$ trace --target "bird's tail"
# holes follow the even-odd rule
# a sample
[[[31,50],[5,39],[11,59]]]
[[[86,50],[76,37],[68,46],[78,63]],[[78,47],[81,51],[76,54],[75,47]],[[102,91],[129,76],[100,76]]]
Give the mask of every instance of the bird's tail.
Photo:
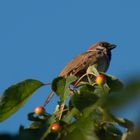
[[[54,92],[52,91],[47,98],[44,104],[44,106],[46,106],[54,95]]]

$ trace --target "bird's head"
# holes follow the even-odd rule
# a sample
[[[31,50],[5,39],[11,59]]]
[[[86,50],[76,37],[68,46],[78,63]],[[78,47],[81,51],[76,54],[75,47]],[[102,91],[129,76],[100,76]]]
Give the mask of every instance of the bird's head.
[[[108,49],[106,50],[110,51],[115,48],[116,48],[116,45],[114,44],[103,41],[102,42],[98,42],[90,47],[87,51],[99,50],[103,51],[101,50]]]

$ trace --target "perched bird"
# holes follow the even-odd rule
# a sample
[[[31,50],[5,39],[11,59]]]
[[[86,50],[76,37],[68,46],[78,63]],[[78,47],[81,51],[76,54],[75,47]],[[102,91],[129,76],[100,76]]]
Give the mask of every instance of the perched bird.
[[[115,45],[107,42],[101,41],[103,42],[98,42],[90,47],[87,51],[74,58],[73,60],[69,62],[61,72],[59,76],[65,77],[65,78],[70,75],[73,75],[77,77],[81,77],[82,75],[86,73],[88,67],[93,65],[96,64],[97,66],[98,71],[106,72],[109,66],[111,59],[111,50],[115,48],[117,46]],[[54,94],[52,91],[51,93],[48,97],[45,103],[46,104],[48,103]]]

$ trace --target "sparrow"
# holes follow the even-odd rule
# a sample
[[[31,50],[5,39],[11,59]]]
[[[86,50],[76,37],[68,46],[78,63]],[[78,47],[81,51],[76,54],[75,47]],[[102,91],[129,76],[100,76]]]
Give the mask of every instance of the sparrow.
[[[106,72],[110,64],[111,58],[111,50],[115,48],[117,46],[114,44],[103,41],[99,42],[96,42],[98,43],[92,45],[87,51],[79,55],[69,62],[64,68],[59,75],[60,76],[67,78],[69,75],[73,75],[77,77],[78,78],[85,74],[87,70],[88,67],[94,65],[94,63],[97,67],[97,70],[102,72]],[[52,91],[45,102],[45,104],[47,104],[53,96],[54,94]]]

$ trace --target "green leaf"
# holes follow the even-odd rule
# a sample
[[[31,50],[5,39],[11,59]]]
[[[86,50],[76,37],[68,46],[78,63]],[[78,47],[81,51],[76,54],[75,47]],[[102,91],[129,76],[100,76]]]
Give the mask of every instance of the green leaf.
[[[68,76],[66,79],[66,86],[68,86],[73,83],[73,82],[77,80],[77,77],[75,76]]]
[[[98,99],[98,96],[94,94],[94,87],[89,85],[86,85],[82,87],[77,91],[79,92],[74,93],[74,94],[71,98],[72,105],[79,109],[80,111],[89,106],[94,104]]]
[[[75,76],[69,76],[65,79],[64,77],[59,77],[53,80],[52,85],[52,90],[59,96],[61,101],[64,101],[69,94],[70,93],[69,86],[71,84],[77,79]]]
[[[125,86],[120,92],[114,93],[116,92],[108,94],[108,96],[105,96],[101,99],[104,107],[109,108],[119,108],[123,106],[128,104],[131,100],[132,101],[137,98],[140,94],[140,80],[136,81],[138,80],[134,81],[132,81]]]
[[[107,140],[121,140],[122,136],[122,131],[121,133],[120,129],[118,129],[116,125],[112,123],[107,122],[107,123],[102,124],[102,128],[101,126],[100,130],[98,130],[98,135],[100,139]]]
[[[78,139],[83,140],[99,140],[96,135],[94,129],[95,131],[95,125],[93,121],[92,122],[91,117],[83,118],[82,116],[77,122],[70,126],[68,130],[70,132],[66,135],[67,136],[62,139],[65,140],[80,140]]]
[[[7,89],[6,89],[4,93],[0,99],[0,122],[3,121],[9,117],[17,111],[29,98],[37,89],[44,85],[43,83],[37,80],[29,79],[24,81],[23,81],[12,86]]]
[[[37,113],[34,112],[30,112],[32,113],[28,113],[27,118],[28,116],[28,120],[36,122],[41,122],[39,123],[43,122],[43,123],[49,119],[51,115],[49,114],[45,114],[41,116],[35,114]]]
[[[91,65],[93,66],[89,66],[87,70],[87,74],[91,74],[91,73],[95,74],[95,76],[99,75],[99,73],[97,69],[97,65]]]
[[[110,90],[110,92],[115,92],[119,91],[123,89],[123,84],[120,80],[113,76],[102,72],[101,73],[106,76],[107,85],[109,86]]]
[[[69,88],[70,84],[71,84],[75,81],[76,81],[77,78],[74,76],[68,76],[66,79],[66,83],[64,95],[64,99],[65,101],[67,97],[70,93],[71,92]]]
[[[64,77],[57,77],[57,78],[53,80],[52,85],[52,90],[59,96],[62,101],[63,99],[64,94],[65,90],[66,80]]]
[[[128,129],[129,131],[133,131],[134,129],[134,123],[131,121],[127,119],[123,118],[116,118],[116,120],[115,121],[121,126]]]
[[[68,124],[70,124],[75,116],[78,115],[79,115],[79,110],[76,108],[72,108],[65,116],[63,119],[63,121],[67,123]]]

